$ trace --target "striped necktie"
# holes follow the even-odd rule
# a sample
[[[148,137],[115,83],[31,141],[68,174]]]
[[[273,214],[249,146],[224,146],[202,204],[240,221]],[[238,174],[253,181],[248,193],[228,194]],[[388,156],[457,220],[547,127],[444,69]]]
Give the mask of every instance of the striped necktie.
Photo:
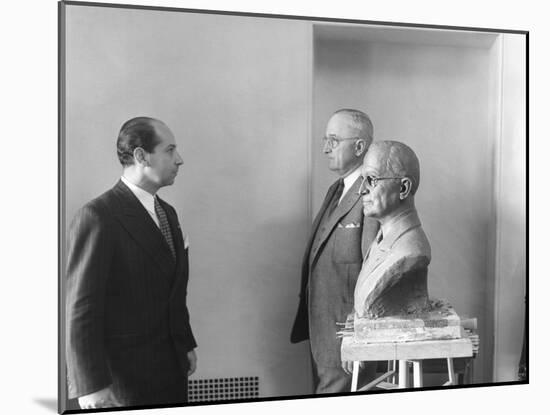
[[[159,202],[157,196],[154,199],[154,206],[156,215],[159,220],[159,224],[160,230],[166,241],[170,249],[172,255],[174,259],[176,259],[176,255],[174,243],[172,235],[166,214],[164,210],[161,206]]]

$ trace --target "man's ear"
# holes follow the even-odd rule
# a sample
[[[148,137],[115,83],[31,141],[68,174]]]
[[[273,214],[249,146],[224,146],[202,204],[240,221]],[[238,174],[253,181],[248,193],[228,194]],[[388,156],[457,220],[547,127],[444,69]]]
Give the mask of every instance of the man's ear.
[[[148,166],[149,164],[147,153],[144,149],[140,147],[136,147],[133,152],[133,156],[136,163],[144,166]]]
[[[401,179],[400,193],[399,193],[401,201],[402,200],[404,200],[410,195],[412,187],[412,180],[407,177]]]
[[[364,154],[366,150],[366,141],[363,139],[358,139],[355,144],[355,153],[358,157]]]

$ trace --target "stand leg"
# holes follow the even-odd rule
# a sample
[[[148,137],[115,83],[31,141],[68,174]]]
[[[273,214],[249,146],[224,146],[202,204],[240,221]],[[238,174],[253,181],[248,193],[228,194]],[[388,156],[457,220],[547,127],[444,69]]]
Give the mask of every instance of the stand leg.
[[[447,358],[448,373],[449,379],[449,381],[444,385],[452,385],[456,384],[455,377],[453,359],[451,358]]]
[[[473,384],[473,368],[474,370],[473,363],[473,358],[470,358],[467,363],[466,366],[464,377],[464,384]]]
[[[399,388],[407,388],[409,383],[409,377],[407,361],[405,360],[399,360]]]
[[[388,371],[395,371],[396,373],[396,361],[394,360],[388,360]],[[396,376],[394,373],[389,380],[389,382],[394,383],[396,383]]]
[[[354,361],[353,364],[352,380],[351,387],[351,392],[356,392],[357,390],[358,379],[359,369],[359,361]]]
[[[416,387],[422,387],[423,385],[422,360],[416,360],[412,362],[413,364],[413,386]]]

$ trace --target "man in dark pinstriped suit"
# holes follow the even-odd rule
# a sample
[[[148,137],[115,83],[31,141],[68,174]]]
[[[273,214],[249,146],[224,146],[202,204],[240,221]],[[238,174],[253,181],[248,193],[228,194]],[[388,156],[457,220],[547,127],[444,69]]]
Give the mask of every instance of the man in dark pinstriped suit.
[[[127,121],[121,128],[117,142],[117,151],[124,173],[115,186],[80,209],[71,223],[68,238],[66,317],[66,349],[69,398],[77,398],[82,409],[116,406],[127,406],[183,403],[187,401],[187,378],[196,368],[195,340],[190,325],[186,301],[188,277],[188,243],[181,230],[175,209],[155,195],[160,188],[173,184],[179,168],[183,161],[177,150],[174,135],[162,121],[146,117],[139,117]]]

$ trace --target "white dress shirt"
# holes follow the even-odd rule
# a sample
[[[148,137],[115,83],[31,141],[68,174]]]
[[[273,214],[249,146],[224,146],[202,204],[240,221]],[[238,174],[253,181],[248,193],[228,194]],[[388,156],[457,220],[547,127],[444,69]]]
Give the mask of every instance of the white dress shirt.
[[[129,181],[123,176],[121,176],[121,179],[124,184],[127,185],[132,192],[137,198],[144,207],[160,230],[160,222],[156,214],[154,206],[154,200],[157,195],[152,195],[148,192],[134,184]],[[189,237],[187,233],[182,231],[184,242],[184,247],[187,248],[189,247]]]
[[[338,202],[339,204],[341,201],[348,191],[359,177],[360,177],[361,173],[361,169],[362,165],[358,167],[351,173],[343,179],[344,181],[344,189],[342,194]]]
[[[154,204],[154,200],[155,196],[144,190],[131,182],[123,176],[121,176],[121,179],[124,184],[127,185],[132,192],[137,198],[147,211],[158,227],[160,228],[160,223],[155,211]]]

